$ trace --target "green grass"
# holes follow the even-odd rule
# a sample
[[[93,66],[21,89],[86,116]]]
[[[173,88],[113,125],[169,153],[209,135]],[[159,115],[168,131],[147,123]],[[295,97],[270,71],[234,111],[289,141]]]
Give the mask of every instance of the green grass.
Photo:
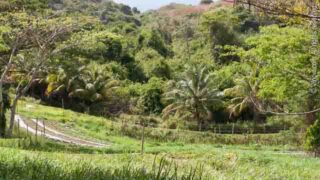
[[[126,123],[117,122],[112,120],[88,115],[52,107],[39,105],[38,103],[29,100],[27,101],[23,101],[19,103],[18,113],[29,118],[37,118],[52,121],[63,129],[71,129],[74,131],[67,131],[74,134],[106,141],[115,144],[134,146],[138,145],[136,140],[141,137],[141,127],[139,126]],[[285,144],[288,145],[295,146],[303,144],[300,136],[302,135],[286,133],[286,132],[278,134],[248,134],[238,135],[216,134],[209,132],[200,132],[181,130],[173,130],[157,128],[146,128],[145,133],[146,137],[149,141],[162,142],[162,143],[169,142],[195,143],[222,144],[233,144],[252,145],[252,144],[280,146]]]
[[[248,179],[320,179],[320,159],[310,157],[302,153],[297,145],[301,141],[295,141],[296,136],[289,133],[262,135],[216,135],[212,133],[202,133],[190,131],[181,131],[146,128],[147,141],[144,156],[140,155],[140,129],[134,126],[126,126],[108,119],[91,116],[57,108],[43,106],[29,100],[20,103],[18,112],[25,117],[44,119],[48,122],[53,122],[59,129],[68,133],[81,136],[85,138],[92,138],[111,143],[110,147],[100,148],[82,147],[60,143],[39,137],[37,142],[34,137],[27,136],[23,131],[19,134],[25,138],[0,140],[0,178],[7,179],[193,179],[201,179]]]
[[[210,149],[210,151],[193,153],[189,152],[178,152],[154,154],[147,154],[143,156],[136,154],[129,154],[125,153],[119,154],[106,154],[104,155],[90,154],[58,153],[20,150],[4,148],[0,148],[2,154],[0,158],[0,176],[4,177],[20,177],[17,179],[24,179],[28,176],[31,179],[43,179],[43,177],[50,179],[62,178],[63,179],[103,179],[103,177],[111,177],[120,176],[115,171],[120,172],[133,179],[149,178],[153,179],[156,173],[152,170],[154,165],[159,166],[161,157],[166,161],[163,173],[168,173],[169,169],[172,177],[176,173],[181,177],[183,175],[187,176],[191,169],[198,168],[198,173],[202,172],[205,179],[218,179],[218,177],[224,179],[254,179],[258,177],[262,179],[320,179],[320,169],[319,171],[320,160],[300,155],[295,155],[269,151],[242,150],[236,149],[214,148]],[[153,160],[157,157],[157,162],[153,164]],[[126,170],[125,167],[130,167],[131,171]],[[174,167],[179,171],[175,172]],[[201,172],[198,167],[202,167]]]

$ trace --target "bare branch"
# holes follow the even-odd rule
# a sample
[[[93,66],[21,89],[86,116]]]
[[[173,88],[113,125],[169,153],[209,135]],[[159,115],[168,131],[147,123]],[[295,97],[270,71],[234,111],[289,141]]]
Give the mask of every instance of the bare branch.
[[[241,4],[252,6],[265,12],[266,13],[274,15],[283,15],[295,17],[299,17],[309,19],[316,19],[320,20],[320,16],[310,14],[306,14],[295,11],[289,8],[292,8],[292,6],[288,7],[284,6],[282,6],[273,2],[273,0],[265,0],[261,1],[257,0],[238,0],[237,2]],[[310,4],[305,4],[308,5]]]

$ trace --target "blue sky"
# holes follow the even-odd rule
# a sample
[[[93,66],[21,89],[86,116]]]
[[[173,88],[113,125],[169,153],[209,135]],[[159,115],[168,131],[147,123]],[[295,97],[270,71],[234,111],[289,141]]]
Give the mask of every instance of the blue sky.
[[[144,11],[152,9],[156,9],[162,6],[173,2],[177,3],[192,4],[199,4],[200,0],[115,0],[113,1],[118,2],[129,5],[132,7],[137,7],[139,10]]]

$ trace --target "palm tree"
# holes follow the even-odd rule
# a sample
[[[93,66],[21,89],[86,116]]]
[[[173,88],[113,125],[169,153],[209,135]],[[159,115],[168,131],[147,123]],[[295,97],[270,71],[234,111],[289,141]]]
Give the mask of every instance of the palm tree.
[[[169,92],[165,94],[167,99],[172,103],[163,110],[164,117],[172,113],[178,113],[179,115],[183,114],[188,115],[188,111],[194,117],[198,124],[199,131],[203,130],[202,129],[203,120],[204,116],[208,114],[209,108],[213,104],[221,101],[220,96],[220,92],[216,89],[212,88],[212,79],[208,69],[204,66],[194,66],[189,68],[185,73],[183,78],[179,82],[175,83],[175,87]]]
[[[259,111],[261,104],[257,96],[259,88],[260,82],[261,82],[258,77],[259,70],[256,70],[252,69],[252,71],[247,72],[235,80],[235,86],[231,88],[224,90],[224,95],[226,96],[233,97],[230,101],[231,104],[228,107],[229,112],[230,114],[230,118],[238,116],[245,111],[252,108],[253,112],[254,120],[257,121],[259,120]]]
[[[83,104],[89,113],[90,104],[104,100],[113,90],[119,86],[118,81],[114,79],[111,71],[107,64],[102,65],[94,62],[86,66],[82,67],[78,69],[78,75],[71,77],[67,77],[66,73],[62,70],[51,78],[49,85],[47,89],[47,95],[59,93],[66,92],[70,98],[76,98],[80,100]]]

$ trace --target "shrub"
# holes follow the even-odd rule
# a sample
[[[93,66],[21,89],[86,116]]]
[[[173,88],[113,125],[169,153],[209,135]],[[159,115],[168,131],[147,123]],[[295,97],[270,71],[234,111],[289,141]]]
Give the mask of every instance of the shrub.
[[[310,127],[307,131],[306,138],[305,146],[306,150],[311,151],[315,153],[315,155],[319,155],[320,153],[320,120],[318,119],[315,123],[315,124]]]
[[[213,3],[213,0],[201,0],[200,4],[209,4]]]

